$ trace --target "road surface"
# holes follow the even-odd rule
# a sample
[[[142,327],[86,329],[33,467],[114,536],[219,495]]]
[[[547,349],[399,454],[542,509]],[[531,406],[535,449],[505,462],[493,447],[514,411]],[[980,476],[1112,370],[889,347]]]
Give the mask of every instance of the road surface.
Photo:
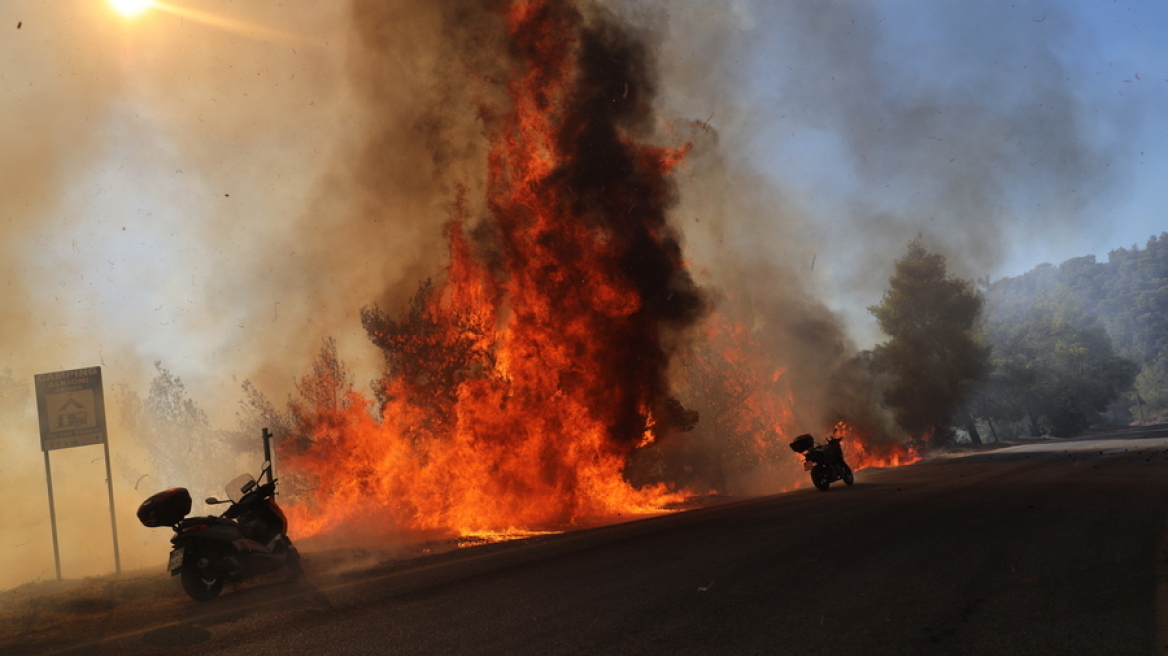
[[[108,583],[108,591],[80,598],[32,602],[0,612],[0,654],[226,654],[252,656],[296,654],[1026,654],[1165,654],[1168,491],[1168,438],[1130,434],[1040,442],[898,468],[860,472],[853,488],[837,483],[826,493],[808,489],[618,525],[401,561],[357,564],[342,572],[332,553],[306,554],[307,583],[269,581],[225,591],[218,600],[201,604],[189,600],[164,576]]]

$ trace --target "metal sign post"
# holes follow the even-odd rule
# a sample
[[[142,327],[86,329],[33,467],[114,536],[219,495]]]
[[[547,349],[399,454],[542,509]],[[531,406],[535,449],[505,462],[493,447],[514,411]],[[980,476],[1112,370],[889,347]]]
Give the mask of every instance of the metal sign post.
[[[104,448],[108,492],[116,571],[121,573],[112,481],[112,476],[107,435],[103,390],[100,366],[35,375],[35,383],[42,448],[44,455],[57,579],[61,580],[61,571],[49,451],[53,450],[101,443]]]
[[[47,484],[51,526],[56,573],[57,580],[60,581],[62,577],[55,512],[55,506],[53,493],[50,460],[48,450],[44,450],[44,458]]]

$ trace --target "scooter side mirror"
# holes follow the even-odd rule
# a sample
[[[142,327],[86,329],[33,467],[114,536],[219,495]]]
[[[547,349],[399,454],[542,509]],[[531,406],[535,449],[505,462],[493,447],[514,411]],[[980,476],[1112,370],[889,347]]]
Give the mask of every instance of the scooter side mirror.
[[[227,503],[227,500],[220,500],[214,497],[209,497],[205,499],[205,503],[209,505],[214,505],[218,504]]]

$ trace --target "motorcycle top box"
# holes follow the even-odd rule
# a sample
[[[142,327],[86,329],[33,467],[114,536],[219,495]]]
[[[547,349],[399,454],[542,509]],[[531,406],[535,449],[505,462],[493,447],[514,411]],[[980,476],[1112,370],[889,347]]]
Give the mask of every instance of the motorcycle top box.
[[[173,526],[177,524],[190,512],[192,505],[192,500],[187,488],[178,487],[165,490],[150,497],[141,504],[137,512],[138,519],[146,527],[158,527]]]
[[[815,445],[815,438],[810,434],[804,434],[799,436],[789,445],[792,450],[798,453],[802,453],[812,449]]]

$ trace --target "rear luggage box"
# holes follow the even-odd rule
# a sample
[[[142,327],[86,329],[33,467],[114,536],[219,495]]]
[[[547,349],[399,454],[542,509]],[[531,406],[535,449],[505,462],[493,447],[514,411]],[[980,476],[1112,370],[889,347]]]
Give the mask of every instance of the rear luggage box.
[[[192,500],[187,489],[179,487],[162,491],[148,498],[142,503],[137,512],[138,519],[144,526],[153,527],[173,526],[183,519],[191,510]]]
[[[792,450],[798,453],[803,453],[814,447],[815,443],[814,437],[810,434],[804,434],[799,436],[793,441],[789,445]]]

